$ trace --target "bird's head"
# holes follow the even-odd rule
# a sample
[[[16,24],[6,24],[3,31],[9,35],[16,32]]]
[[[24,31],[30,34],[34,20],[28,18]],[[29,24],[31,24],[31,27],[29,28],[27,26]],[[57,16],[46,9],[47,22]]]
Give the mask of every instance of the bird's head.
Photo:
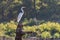
[[[21,9],[27,8],[25,7],[21,7]]]

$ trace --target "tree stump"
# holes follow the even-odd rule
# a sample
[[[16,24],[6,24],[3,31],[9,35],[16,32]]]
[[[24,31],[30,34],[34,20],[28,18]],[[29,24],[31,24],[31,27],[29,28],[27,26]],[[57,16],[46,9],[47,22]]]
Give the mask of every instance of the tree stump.
[[[16,31],[16,35],[15,40],[22,40],[22,37],[24,34],[23,30],[22,32],[23,26],[22,24],[18,24]]]

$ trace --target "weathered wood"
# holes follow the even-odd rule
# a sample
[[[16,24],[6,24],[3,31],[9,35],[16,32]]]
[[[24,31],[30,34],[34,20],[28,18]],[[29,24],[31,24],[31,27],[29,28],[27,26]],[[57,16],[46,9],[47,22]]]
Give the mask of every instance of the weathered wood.
[[[16,35],[15,40],[22,40],[22,37],[24,34],[23,30],[22,32],[23,26],[22,24],[18,24],[16,31]]]

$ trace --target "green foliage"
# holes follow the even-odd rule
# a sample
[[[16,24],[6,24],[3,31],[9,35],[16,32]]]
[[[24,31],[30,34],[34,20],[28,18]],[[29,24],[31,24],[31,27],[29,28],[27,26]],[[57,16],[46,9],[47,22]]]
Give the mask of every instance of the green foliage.
[[[46,22],[43,20],[38,20],[34,18],[30,18],[29,20],[25,18],[22,24],[30,26],[37,25],[44,23]]]
[[[14,21],[12,21],[5,23],[1,23],[0,26],[0,37],[2,35],[3,36],[5,35],[8,36],[6,35],[11,36],[15,36],[15,33],[17,25],[16,25]]]
[[[17,16],[20,11],[20,9],[22,5],[26,7],[25,11],[24,9],[25,13],[23,19],[26,18],[28,19],[31,18],[37,17],[37,19],[42,20],[57,20],[55,19],[59,20],[60,18],[60,8],[59,4],[60,6],[60,1],[58,0],[7,0],[9,1],[5,0],[1,0],[0,3],[0,7],[1,5],[0,10],[0,22],[14,20],[16,20]],[[3,12],[2,13],[2,11],[3,11]]]
[[[31,32],[33,33],[28,33],[22,37],[24,37],[24,38],[33,36],[45,38],[60,38],[60,23],[54,22],[45,22],[45,23],[38,25],[31,26],[27,25],[29,26],[24,26],[23,29],[24,32]],[[17,23],[13,21],[9,21],[11,22],[4,23],[0,23],[0,36],[10,36],[14,37],[15,35],[16,30],[17,26]],[[24,23],[25,25],[25,22]],[[26,24],[27,24],[27,23],[26,22]]]
[[[53,21],[58,21],[59,22],[60,20],[60,1],[58,0],[0,0],[0,22],[7,21],[9,21],[11,22],[6,22],[8,23],[0,23],[0,36],[5,36],[3,35],[10,36],[15,36],[16,26],[17,28],[17,23],[15,22],[13,22],[16,21],[17,16],[18,14],[21,10],[19,9],[23,6],[22,5],[26,7],[25,11],[24,9],[25,13],[22,19],[26,18],[23,23],[24,24],[28,25],[29,26],[24,26],[23,29],[24,31],[28,31],[29,32],[30,31],[31,33],[31,31],[36,33],[36,36],[39,37],[41,36],[43,38],[48,38],[46,37],[51,38],[51,36],[54,38],[60,38],[60,23],[52,22],[49,22],[45,23],[45,21],[40,21],[43,20],[50,21],[48,20]],[[25,37],[27,36],[31,36],[33,34],[26,34]],[[35,18],[36,17],[38,19],[40,20],[34,20],[33,18]],[[15,20],[14,21],[12,21],[9,20]],[[47,33],[46,34],[46,35],[43,34]],[[32,18],[33,19],[29,19],[31,18]],[[38,26],[37,27],[37,25],[38,25]]]
[[[54,38],[60,38],[60,34],[59,33],[55,33],[53,37]]]
[[[52,38],[52,37],[50,33],[51,32],[44,31],[46,32],[42,32],[41,37],[44,38]]]
[[[40,25],[39,26],[32,26],[32,27],[28,26],[25,27],[25,26],[23,28],[26,33],[26,31],[29,32],[30,31],[30,32],[35,32],[37,37],[38,36],[38,37],[42,37],[42,38],[52,38],[52,37],[54,38],[55,37],[55,38],[59,38],[59,35],[60,35],[60,24],[55,22],[47,22]],[[59,28],[58,31],[57,28]],[[57,34],[58,32],[59,34]],[[53,37],[53,36],[55,36]]]

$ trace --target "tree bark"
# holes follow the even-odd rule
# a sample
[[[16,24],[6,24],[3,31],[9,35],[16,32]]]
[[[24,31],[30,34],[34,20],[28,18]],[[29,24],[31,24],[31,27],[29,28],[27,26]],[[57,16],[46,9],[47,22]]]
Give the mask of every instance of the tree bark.
[[[22,24],[18,24],[16,31],[16,35],[15,40],[22,40],[22,35],[23,37],[24,33],[22,30],[23,26]]]

